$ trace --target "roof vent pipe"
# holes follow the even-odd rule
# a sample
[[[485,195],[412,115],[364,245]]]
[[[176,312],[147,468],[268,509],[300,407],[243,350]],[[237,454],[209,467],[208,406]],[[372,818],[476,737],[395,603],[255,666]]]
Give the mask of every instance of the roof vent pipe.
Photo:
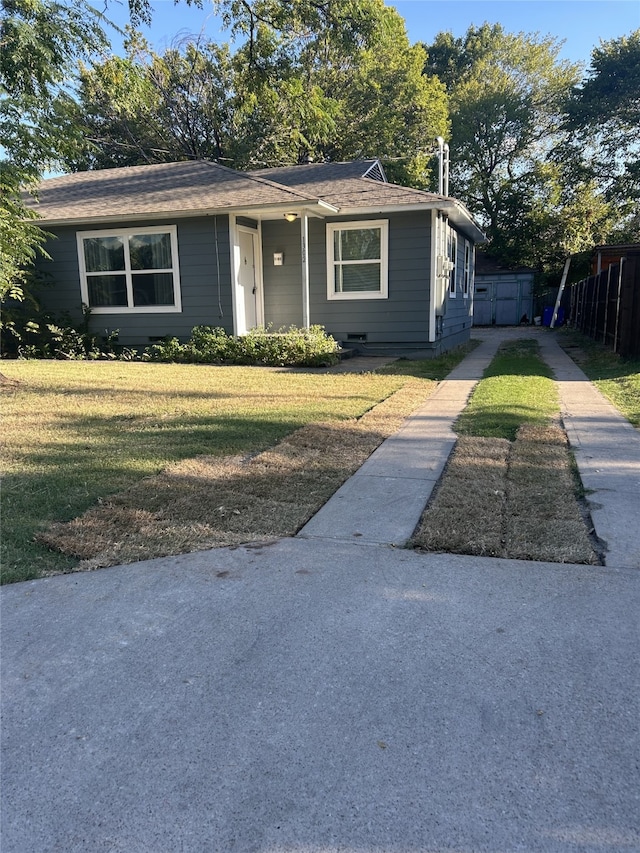
[[[442,137],[437,137],[438,147],[439,174],[438,193],[448,198],[449,192],[449,165],[450,161],[449,150],[449,146]]]

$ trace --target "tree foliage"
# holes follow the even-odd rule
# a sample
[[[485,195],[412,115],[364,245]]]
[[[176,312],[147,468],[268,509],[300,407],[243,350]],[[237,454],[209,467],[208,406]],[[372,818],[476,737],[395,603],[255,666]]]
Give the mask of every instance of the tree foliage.
[[[42,248],[46,236],[34,224],[34,216],[23,202],[22,190],[34,191],[43,172],[60,164],[83,139],[74,119],[74,101],[67,87],[77,57],[106,47],[107,42],[100,24],[100,15],[80,0],[62,3],[55,0],[2,0],[0,39],[0,145],[4,153],[1,171],[2,204],[0,211],[0,300],[22,299],[28,268]]]
[[[342,160],[370,157],[386,158],[387,171],[394,180],[416,186],[427,186],[430,178],[429,166],[436,137],[448,135],[449,128],[447,96],[442,82],[423,73],[426,56],[423,46],[410,44],[403,20],[395,10],[384,9],[369,45],[347,59],[327,66],[317,75],[323,90],[332,92],[340,106],[340,116],[333,139],[318,153],[327,159]]]
[[[565,158],[578,165],[587,176],[598,181],[609,199],[624,207],[626,202],[637,202],[640,198],[640,28],[628,36],[603,43],[592,52],[591,63],[584,80],[572,92],[567,111],[566,126],[571,135],[572,143]],[[627,204],[629,214],[638,213],[637,205]],[[579,158],[576,151],[583,152]]]
[[[250,36],[234,53],[229,46],[187,40],[158,55],[135,32],[130,36],[126,58],[112,57],[82,71],[79,110],[93,144],[80,161],[69,163],[73,168],[104,167],[190,157],[215,159],[237,168],[297,163],[312,159],[349,159],[383,155],[403,162],[403,177],[423,183],[428,160],[423,151],[435,137],[448,131],[446,92],[438,80],[422,76],[425,55],[421,46],[411,46],[401,16],[378,0],[363,4],[337,3],[326,9],[357,10],[360,31],[348,17],[345,32],[312,31],[294,18],[290,27],[274,30],[275,22],[283,26],[273,4],[257,18],[257,6],[242,7],[249,19],[241,18]]]
[[[558,61],[559,44],[552,38],[505,33],[501,26],[486,24],[478,28],[472,26],[464,37],[456,39],[449,33],[440,34],[428,51],[427,72],[447,82],[451,108],[452,191],[465,199],[473,211],[484,220],[491,237],[499,230],[505,209],[514,196],[526,197],[544,176],[539,167],[557,140],[556,129],[561,122],[563,104],[571,88],[578,80],[578,67]]]

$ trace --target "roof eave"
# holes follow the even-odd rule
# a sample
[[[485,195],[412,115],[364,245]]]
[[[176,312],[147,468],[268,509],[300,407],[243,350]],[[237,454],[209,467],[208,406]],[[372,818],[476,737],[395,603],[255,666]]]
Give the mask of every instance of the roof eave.
[[[323,200],[297,200],[291,203],[281,203],[262,205],[247,205],[216,208],[201,208],[185,210],[163,210],[125,214],[114,214],[85,217],[69,217],[49,219],[41,215],[33,223],[45,228],[68,226],[126,223],[164,219],[183,219],[222,215],[251,216],[258,218],[275,218],[288,212],[305,213],[309,215],[323,218],[328,215],[335,215],[339,209]]]
[[[477,226],[470,213],[461,203],[454,199],[438,198],[418,203],[363,206],[353,207],[343,206],[340,210],[339,216],[378,215],[388,213],[416,212],[431,210],[438,210],[446,213],[454,224],[466,235],[472,238],[475,244],[487,242],[487,238],[483,231]]]

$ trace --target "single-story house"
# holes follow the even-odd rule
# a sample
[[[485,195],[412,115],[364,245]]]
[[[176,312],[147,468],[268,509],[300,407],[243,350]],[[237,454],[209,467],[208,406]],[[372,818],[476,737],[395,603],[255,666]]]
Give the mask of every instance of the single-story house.
[[[77,173],[42,181],[35,206],[43,228],[56,236],[46,247],[52,260],[40,262],[54,284],[43,292],[44,308],[80,317],[83,303],[91,308],[91,330],[102,335],[118,331],[121,346],[141,347],[169,335],[186,341],[195,325],[212,325],[240,335],[257,326],[287,327],[320,324],[344,346],[368,353],[399,353],[423,349],[436,354],[467,340],[472,326],[474,247],[485,238],[466,208],[456,199],[388,183],[379,160],[345,163],[321,163],[239,172],[210,161],[180,162]]]
[[[533,323],[534,307],[534,270],[527,267],[509,269],[487,253],[479,251],[476,258],[473,317],[474,326],[499,325],[516,325],[523,322]]]

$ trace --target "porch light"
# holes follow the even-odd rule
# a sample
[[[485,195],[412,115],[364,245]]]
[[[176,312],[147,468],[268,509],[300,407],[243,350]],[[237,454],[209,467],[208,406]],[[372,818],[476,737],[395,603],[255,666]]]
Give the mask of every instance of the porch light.
[[[293,212],[289,213],[284,213],[284,218],[290,223],[294,221],[298,218],[298,214]]]

